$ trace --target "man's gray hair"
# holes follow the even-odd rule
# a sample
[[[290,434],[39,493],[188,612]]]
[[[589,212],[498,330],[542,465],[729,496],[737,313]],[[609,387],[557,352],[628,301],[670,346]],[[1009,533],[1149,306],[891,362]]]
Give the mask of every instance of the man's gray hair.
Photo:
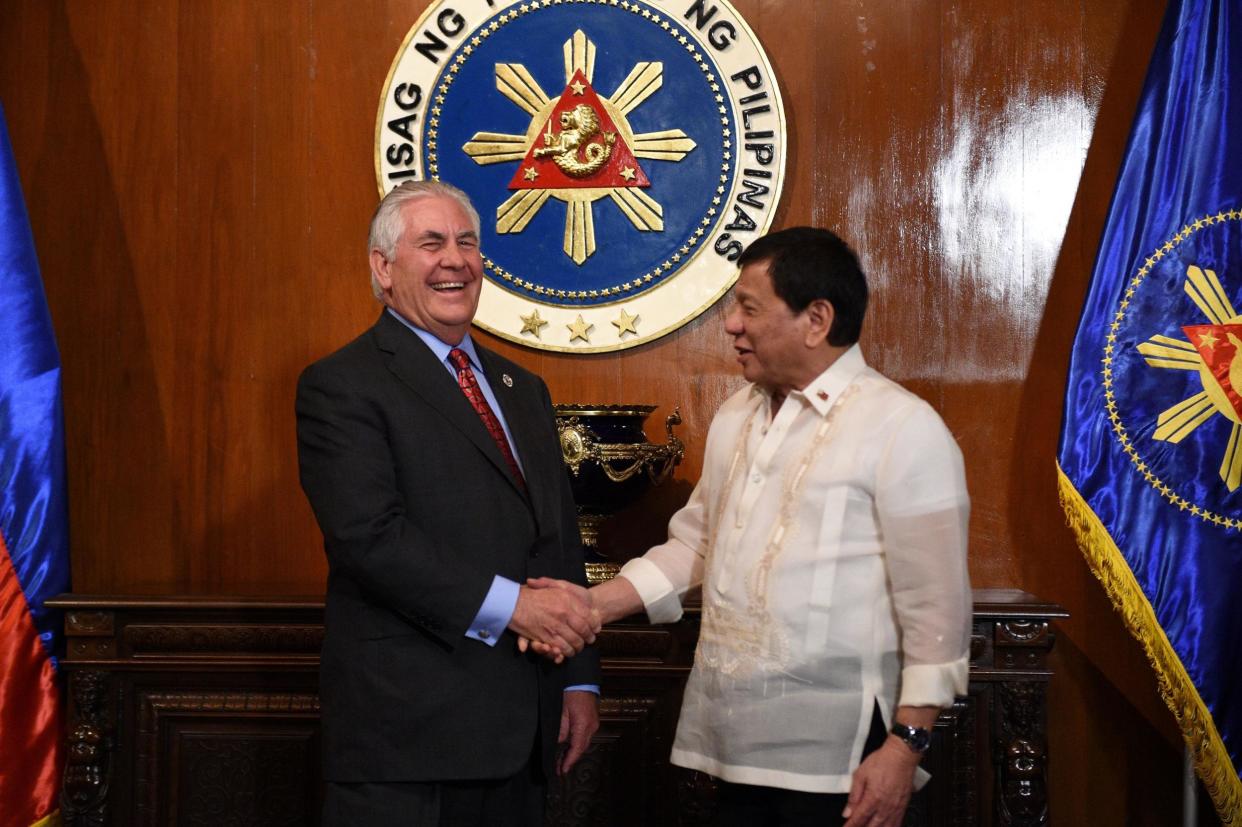
[[[386,194],[377,207],[370,223],[368,247],[368,258],[372,250],[379,250],[386,259],[391,261],[394,256],[404,228],[401,209],[408,203],[424,197],[446,197],[457,201],[470,220],[477,235],[481,233],[481,224],[479,216],[466,193],[454,186],[445,182],[433,180],[405,181]],[[382,298],[382,290],[373,272],[371,279],[372,289],[376,298]]]

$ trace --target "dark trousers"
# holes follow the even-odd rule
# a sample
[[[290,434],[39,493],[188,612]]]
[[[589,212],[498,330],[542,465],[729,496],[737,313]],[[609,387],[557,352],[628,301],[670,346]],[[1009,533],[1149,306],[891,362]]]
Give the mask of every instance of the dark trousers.
[[[508,779],[471,781],[381,783],[326,783],[322,827],[495,827],[543,827],[546,784],[536,756],[521,771]]]
[[[814,793],[770,787],[738,784],[716,779],[718,789],[717,806],[711,827],[839,827],[845,823],[841,814],[848,801],[848,794]],[[863,753],[865,757],[883,744],[887,734],[877,705],[874,711]]]

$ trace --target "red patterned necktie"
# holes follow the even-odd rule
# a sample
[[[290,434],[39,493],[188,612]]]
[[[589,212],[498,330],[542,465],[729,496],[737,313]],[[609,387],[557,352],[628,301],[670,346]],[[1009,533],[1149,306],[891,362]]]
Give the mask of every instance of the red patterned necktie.
[[[520,490],[525,492],[526,488],[524,477],[517,463],[503,428],[486,399],[470,365],[469,357],[462,349],[454,348],[449,352],[449,359],[456,369],[459,386],[469,402],[479,416],[504,458]]]

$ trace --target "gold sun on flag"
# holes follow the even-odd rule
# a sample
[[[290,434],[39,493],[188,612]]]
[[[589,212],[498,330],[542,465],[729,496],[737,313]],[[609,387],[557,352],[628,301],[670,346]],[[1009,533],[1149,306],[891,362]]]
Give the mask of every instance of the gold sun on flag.
[[[1177,444],[1202,424],[1218,414],[1232,421],[1233,425],[1219,470],[1220,478],[1232,493],[1242,484],[1242,316],[1235,311],[1214,271],[1192,265],[1187,268],[1184,290],[1211,323],[1184,326],[1185,340],[1156,334],[1136,347],[1150,367],[1197,371],[1204,389],[1158,414],[1154,439]]]
[[[497,208],[496,229],[499,234],[521,233],[551,196],[567,204],[562,250],[580,266],[595,250],[593,202],[609,197],[639,232],[663,231],[663,207],[641,189],[647,183],[638,167],[621,161],[627,157],[680,162],[696,145],[680,128],[634,134],[626,116],[663,86],[663,62],[639,61],[610,96],[597,94],[592,88],[597,46],[579,29],[563,45],[565,93],[550,99],[522,63],[497,63],[495,73],[497,90],[531,117],[530,126],[524,135],[478,131],[461,149],[479,165],[518,161],[521,186]],[[620,169],[596,173],[596,169],[610,159],[614,145]],[[551,182],[559,173],[550,165],[554,159],[574,181]],[[575,168],[583,159],[597,159],[595,169]],[[543,173],[534,167],[547,162]],[[602,111],[593,108],[597,100]],[[553,118],[559,107],[560,119]]]

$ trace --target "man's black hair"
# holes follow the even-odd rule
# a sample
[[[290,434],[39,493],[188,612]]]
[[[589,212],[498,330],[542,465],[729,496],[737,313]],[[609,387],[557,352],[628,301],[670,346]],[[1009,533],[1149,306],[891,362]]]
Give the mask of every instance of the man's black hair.
[[[865,277],[855,254],[845,241],[829,230],[810,227],[793,227],[766,235],[756,240],[743,252],[738,261],[739,267],[767,261],[775,293],[796,313],[801,312],[815,299],[824,299],[833,306],[834,318],[828,337],[829,344],[836,346],[850,345],[858,341],[868,300],[868,290]]]

